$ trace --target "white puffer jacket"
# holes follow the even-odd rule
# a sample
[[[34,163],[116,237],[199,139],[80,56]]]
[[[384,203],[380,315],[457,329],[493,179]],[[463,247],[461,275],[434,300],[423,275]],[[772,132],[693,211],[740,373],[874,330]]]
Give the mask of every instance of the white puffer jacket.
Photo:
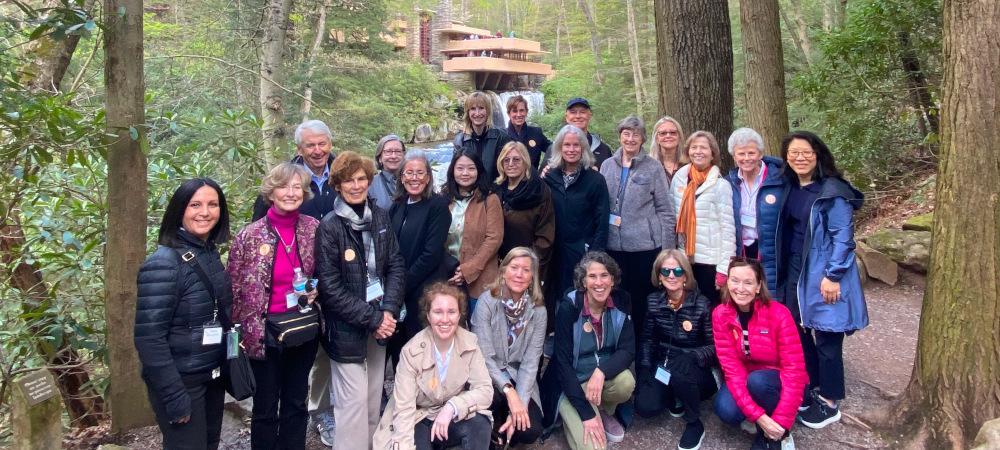
[[[719,168],[713,165],[706,180],[696,191],[696,243],[693,263],[708,264],[715,265],[717,273],[726,274],[730,260],[735,254],[735,227],[733,213],[731,185],[721,176]],[[679,214],[684,192],[688,183],[690,164],[680,168],[672,179],[671,188],[677,220],[681,221]],[[681,234],[679,238],[678,247],[683,250],[685,239]]]

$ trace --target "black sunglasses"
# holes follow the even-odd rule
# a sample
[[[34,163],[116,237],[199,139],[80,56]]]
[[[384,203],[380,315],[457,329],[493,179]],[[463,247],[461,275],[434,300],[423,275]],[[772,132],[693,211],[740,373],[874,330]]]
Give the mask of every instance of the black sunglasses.
[[[671,273],[677,278],[681,277],[685,274],[685,270],[679,266],[672,269],[661,267],[658,272],[661,276],[665,277],[669,277]]]

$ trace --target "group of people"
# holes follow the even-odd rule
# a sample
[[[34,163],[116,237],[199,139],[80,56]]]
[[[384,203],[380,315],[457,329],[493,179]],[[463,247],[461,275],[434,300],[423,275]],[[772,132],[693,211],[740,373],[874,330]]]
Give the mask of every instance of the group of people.
[[[654,124],[651,143],[642,119],[627,116],[617,127],[620,147],[615,151],[588,129],[593,112],[587,99],[574,98],[566,104],[565,123],[551,142],[540,129],[527,124],[528,104],[522,96],[509,99],[507,129],[494,127],[490,97],[477,91],[465,100],[463,123],[445,181],[438,193],[428,155],[390,134],[378,141],[374,160],[351,151],[332,154],[332,133],[322,121],[305,121],[295,130],[296,158],[272,168],[262,182],[252,221],[234,236],[224,265],[219,249],[230,236],[228,205],[219,184],[208,178],[187,179],[173,194],[160,224],[158,246],[139,271],[135,343],[165,449],[218,448],[226,377],[219,369],[239,346],[250,359],[255,382],[250,439],[253,449],[304,448],[310,416],[324,443],[338,449],[487,448],[534,442],[560,424],[572,449],[601,449],[622,439],[635,414],[651,417],[667,413],[686,422],[677,449],[699,449],[705,436],[699,405],[709,398],[722,421],[755,434],[752,448],[793,448],[790,431],[796,422],[818,429],[840,420],[839,403],[844,397],[843,338],[868,324],[867,312],[854,255],[853,214],[864,198],[839,172],[829,149],[813,132],[793,131],[779,144],[781,159],[768,156],[761,135],[749,128],[737,129],[727,141],[737,167],[724,175],[718,140],[707,130],[685,135],[679,121],[665,116]]]

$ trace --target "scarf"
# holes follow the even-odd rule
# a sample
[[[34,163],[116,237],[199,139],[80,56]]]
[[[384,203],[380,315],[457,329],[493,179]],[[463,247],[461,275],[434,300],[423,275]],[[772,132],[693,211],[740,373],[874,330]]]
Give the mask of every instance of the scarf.
[[[371,234],[372,226],[372,211],[366,200],[364,207],[363,215],[359,217],[352,207],[344,201],[342,197],[338,195],[335,199],[333,212],[351,227],[353,231],[361,232],[364,248],[365,246],[365,259],[369,278],[375,278],[377,271],[376,271],[375,248]]]
[[[530,302],[530,296],[526,290],[516,302],[513,298],[507,298],[503,299],[504,312],[507,319],[508,327],[508,346],[512,345],[522,332],[526,326],[525,313]]]
[[[509,189],[506,182],[496,186],[496,192],[505,211],[518,210],[526,210],[534,208],[542,202],[544,191],[544,184],[535,173],[531,179],[522,179],[514,189]]]
[[[684,191],[679,212],[677,219],[676,232],[685,236],[685,252],[689,258],[693,258],[695,253],[696,245],[696,191],[706,180],[712,166],[710,166],[703,171],[698,169],[692,164],[689,167],[689,181]]]

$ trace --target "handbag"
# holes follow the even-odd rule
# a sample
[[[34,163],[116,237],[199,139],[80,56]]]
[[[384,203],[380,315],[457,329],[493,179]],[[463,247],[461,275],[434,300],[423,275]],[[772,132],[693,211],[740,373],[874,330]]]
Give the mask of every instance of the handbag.
[[[221,368],[226,391],[237,400],[243,400],[253,396],[256,389],[256,383],[249,359],[240,344],[237,348],[237,357],[226,359]],[[180,254],[179,250],[175,249],[180,255],[181,259],[192,268],[205,286],[216,305],[219,305],[214,286],[198,262],[194,253],[190,251]]]
[[[307,312],[291,311],[279,314],[268,314],[265,319],[266,345],[281,349],[297,347],[316,339],[320,330],[319,313],[316,307]]]

